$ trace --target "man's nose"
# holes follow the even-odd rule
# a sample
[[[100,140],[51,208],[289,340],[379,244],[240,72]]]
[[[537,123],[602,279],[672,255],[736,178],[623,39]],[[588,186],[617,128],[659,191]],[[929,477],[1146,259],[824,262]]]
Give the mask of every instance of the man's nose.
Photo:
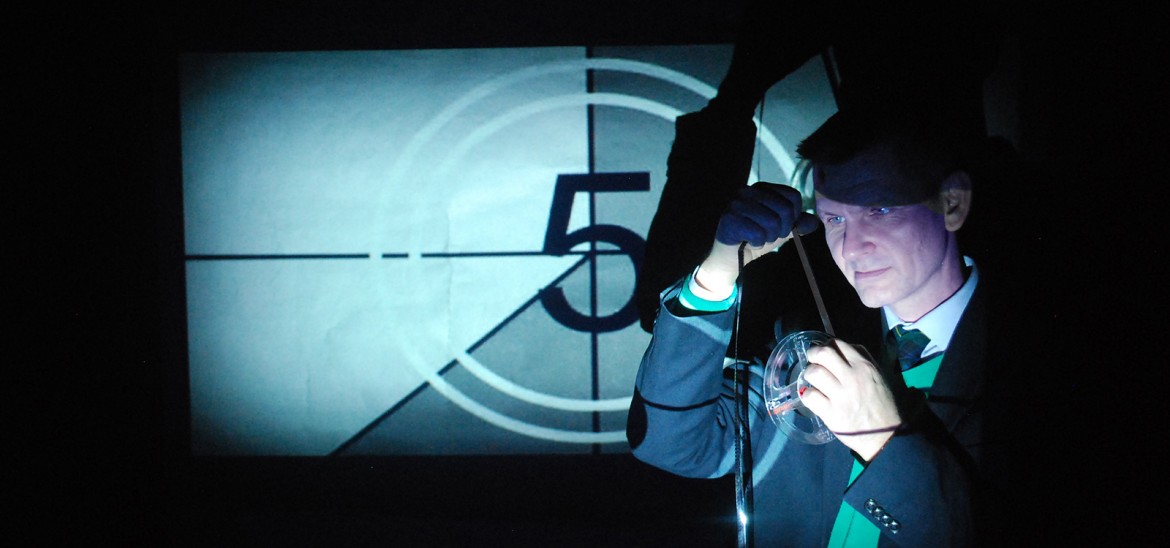
[[[848,227],[843,237],[842,250],[844,256],[848,259],[854,259],[871,253],[875,247],[871,240],[867,231],[856,225]]]

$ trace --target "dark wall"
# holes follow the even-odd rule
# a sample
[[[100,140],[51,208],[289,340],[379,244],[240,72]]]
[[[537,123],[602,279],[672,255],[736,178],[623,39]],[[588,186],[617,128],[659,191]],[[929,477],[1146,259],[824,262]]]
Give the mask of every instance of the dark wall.
[[[12,236],[10,292],[15,314],[10,386],[18,392],[10,417],[20,448],[14,470],[37,486],[21,496],[34,519],[22,520],[19,539],[112,537],[134,544],[215,544],[234,539],[253,544],[381,544],[401,534],[465,544],[481,533],[518,544],[537,544],[541,534],[565,544],[625,544],[648,538],[700,538],[730,530],[719,516],[730,504],[729,483],[678,481],[623,457],[570,462],[553,459],[368,461],[279,460],[211,461],[189,459],[182,272],[176,52],[193,50],[373,49],[423,47],[719,43],[733,40],[741,2],[702,1],[470,2],[412,0],[408,2],[180,2],[176,6],[135,9],[100,6],[17,13],[6,23],[14,42],[4,89],[13,92],[4,109],[17,143],[9,146],[6,206]],[[1013,101],[1019,149],[1038,171],[1036,199],[1000,222],[1045,223],[1045,273],[1057,293],[1058,339],[1036,341],[1052,348],[1052,378],[1078,378],[1059,385],[1085,400],[1084,414],[1069,417],[1068,481],[1069,519],[1053,525],[1058,530],[1116,539],[1135,538],[1144,530],[1128,516],[1149,499],[1134,478],[1155,476],[1161,453],[1151,448],[1165,407],[1154,403],[1165,360],[1151,358],[1163,329],[1161,294],[1143,291],[1165,275],[1160,202],[1167,194],[1157,166],[1168,144],[1159,118],[1161,54],[1166,48],[1158,18],[1124,8],[986,2],[1002,14],[1015,72],[1004,101]],[[1103,530],[1077,523],[1103,517],[1110,526]],[[1109,330],[1093,330],[1093,320],[1104,320]]]

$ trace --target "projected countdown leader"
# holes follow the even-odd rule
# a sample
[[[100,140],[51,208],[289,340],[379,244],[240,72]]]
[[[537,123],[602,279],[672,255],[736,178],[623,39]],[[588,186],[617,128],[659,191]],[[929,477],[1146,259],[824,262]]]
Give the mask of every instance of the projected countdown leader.
[[[473,358],[471,353],[527,308],[539,303],[551,318],[567,328],[592,335],[624,329],[638,321],[632,292],[621,307],[607,315],[597,315],[595,303],[589,311],[578,310],[569,302],[560,284],[571,273],[585,266],[593,266],[599,255],[623,255],[629,258],[635,274],[641,266],[645,240],[627,227],[593,223],[593,196],[598,193],[650,191],[650,176],[645,172],[559,174],[555,188],[542,250],[537,254],[561,256],[580,253],[582,258],[494,329],[437,372],[427,371],[421,364],[411,363],[426,380],[427,384],[457,406],[491,424],[522,435],[563,443],[592,444],[625,442],[625,430],[599,431],[597,414],[606,411],[623,411],[629,408],[630,396],[598,400],[596,386],[597,368],[596,343],[593,347],[594,391],[593,399],[573,399],[542,393],[507,380]],[[473,104],[493,93],[529,79],[550,74],[596,70],[623,72],[656,78],[688,90],[707,100],[714,96],[715,88],[690,76],[657,65],[624,59],[587,58],[532,66],[481,84],[448,106],[418,132],[403,152],[392,175],[405,174],[420,152],[441,128]],[[573,431],[537,425],[504,415],[474,400],[443,379],[443,374],[459,364],[482,382],[507,395],[545,408],[594,414],[593,431]],[[631,109],[656,116],[671,122],[684,113],[673,107],[649,99],[622,94],[591,91],[543,98],[499,115],[451,149],[462,152],[506,125],[540,112],[565,107],[603,105]],[[757,118],[761,145],[785,174],[792,174],[793,162],[774,135]],[[590,204],[590,223],[582,229],[568,230],[573,204],[579,193],[587,193]],[[423,253],[422,258],[452,258],[535,254],[529,252]],[[334,451],[340,454],[393,413],[393,408]],[[596,295],[596,279],[591,277],[590,294]],[[382,258],[403,258],[402,254],[385,254]],[[588,244],[587,251],[573,251],[582,244]],[[612,249],[597,246],[607,243]]]

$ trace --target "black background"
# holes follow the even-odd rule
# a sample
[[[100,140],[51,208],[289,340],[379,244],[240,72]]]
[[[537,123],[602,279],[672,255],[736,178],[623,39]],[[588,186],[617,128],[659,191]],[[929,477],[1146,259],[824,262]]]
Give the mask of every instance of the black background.
[[[701,1],[579,2],[413,0],[398,2],[212,2],[191,0],[162,7],[92,6],[14,10],[6,17],[5,124],[9,136],[4,195],[10,311],[6,421],[10,437],[10,496],[23,510],[8,526],[17,542],[109,539],[125,545],[729,545],[733,543],[731,483],[673,478],[626,457],[539,457],[436,459],[195,459],[189,454],[176,54],[185,51],[258,51],[513,46],[728,43],[734,40],[742,2]],[[1015,86],[1021,152],[1042,173],[1032,198],[1001,220],[1027,228],[1042,223],[1043,280],[1059,298],[1051,307],[1060,329],[1038,341],[1054,358],[1042,366],[1062,392],[1084,403],[1066,421],[1060,486],[1047,495],[1052,515],[1019,518],[1056,538],[1123,543],[1158,528],[1156,511],[1166,423],[1160,396],[1165,360],[1157,350],[1164,338],[1164,217],[1166,144],[1160,82],[1166,48],[1164,17],[1101,3],[1080,4],[983,2],[1003,17],[1005,30],[1015,41],[1020,76]]]

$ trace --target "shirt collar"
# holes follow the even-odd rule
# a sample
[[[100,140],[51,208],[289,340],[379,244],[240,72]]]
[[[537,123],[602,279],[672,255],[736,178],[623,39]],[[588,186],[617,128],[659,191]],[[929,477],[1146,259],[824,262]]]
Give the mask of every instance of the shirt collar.
[[[888,306],[882,308],[887,330],[901,324],[906,329],[918,329],[931,340],[921,355],[926,356],[946,350],[961,316],[973,294],[979,278],[979,272],[973,260],[968,257],[963,257],[965,265],[970,268],[970,274],[956,293],[915,322],[902,322]]]

